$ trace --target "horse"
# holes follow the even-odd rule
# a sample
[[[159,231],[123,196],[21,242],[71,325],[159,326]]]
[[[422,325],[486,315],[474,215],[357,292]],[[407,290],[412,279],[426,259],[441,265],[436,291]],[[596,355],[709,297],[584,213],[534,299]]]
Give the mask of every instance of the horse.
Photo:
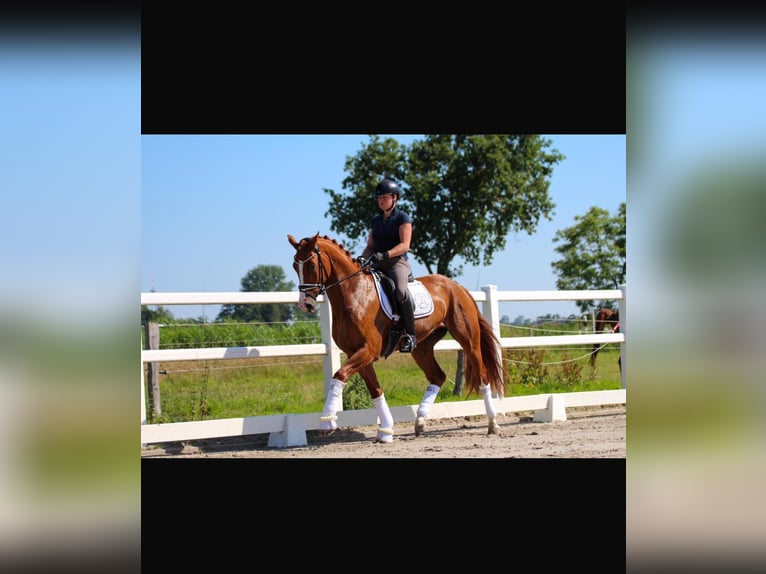
[[[372,364],[392,352],[392,341],[398,344],[394,319],[386,312],[376,284],[375,271],[359,262],[337,241],[317,232],[314,236],[298,240],[288,234],[288,241],[296,250],[292,266],[298,276],[299,308],[311,313],[317,306],[317,298],[321,293],[330,303],[332,314],[332,338],[347,358],[340,368],[332,375],[320,421],[320,434],[329,435],[337,428],[337,411],[342,410],[342,392],[347,380],[357,371],[364,381],[379,418],[375,442],[392,443],[394,421]],[[410,280],[420,282],[430,296],[432,303],[430,314],[415,314],[416,345],[411,354],[428,381],[416,414],[415,437],[420,436],[425,430],[427,417],[447,376],[434,358],[434,345],[449,332],[463,349],[466,363],[465,372],[466,396],[476,393],[483,397],[488,423],[488,434],[500,434],[492,395],[502,398],[504,393],[503,364],[499,340],[468,290],[450,278],[440,274],[429,274]]]
[[[619,332],[619,311],[606,308],[601,308],[596,315],[595,324],[595,333],[601,333],[606,328],[615,333]],[[599,351],[604,345],[598,343],[593,345],[592,352],[590,358],[590,366],[595,367],[596,358]],[[618,363],[621,371],[621,355],[618,359]]]

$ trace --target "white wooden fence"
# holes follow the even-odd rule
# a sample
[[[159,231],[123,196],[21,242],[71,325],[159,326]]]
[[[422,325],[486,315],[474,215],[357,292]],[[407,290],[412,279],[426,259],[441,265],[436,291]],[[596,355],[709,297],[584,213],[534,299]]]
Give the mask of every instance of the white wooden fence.
[[[626,284],[616,290],[566,291],[498,291],[495,285],[488,285],[470,293],[480,305],[482,313],[500,339],[502,348],[512,348],[617,343],[621,344],[622,390],[548,394],[496,398],[495,405],[498,413],[518,412],[533,410],[537,421],[566,420],[566,407],[626,404]],[[148,425],[146,413],[146,387],[144,377],[144,364],[154,362],[228,359],[306,355],[322,355],[325,392],[334,372],[341,366],[341,353],[331,337],[332,327],[328,301],[322,296],[318,298],[322,344],[279,345],[161,350],[141,350],[141,443],[145,444],[269,433],[269,446],[283,447],[307,445],[305,430],[318,430],[321,413],[272,415]],[[619,301],[620,332],[528,337],[500,337],[499,301],[568,301],[597,299]],[[299,294],[295,292],[259,292],[161,293],[141,293],[141,305],[180,305],[297,303]],[[483,399],[434,404],[429,415],[431,419],[481,415],[486,413]],[[338,426],[364,426],[377,424],[377,413],[373,408],[338,412]],[[395,422],[415,421],[418,405],[390,407]],[[459,344],[453,340],[441,340],[435,345],[434,350],[460,350]]]

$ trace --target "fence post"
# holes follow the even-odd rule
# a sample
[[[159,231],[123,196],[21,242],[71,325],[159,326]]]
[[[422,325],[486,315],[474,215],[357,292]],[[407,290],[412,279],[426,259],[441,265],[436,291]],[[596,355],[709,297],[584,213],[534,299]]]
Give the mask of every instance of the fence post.
[[[497,295],[497,286],[493,285],[485,285],[480,288],[485,292],[487,300],[482,303],[482,314],[489,322],[494,333],[500,338],[500,328],[499,305]]]
[[[141,367],[141,390],[140,394],[141,404],[141,425],[145,425],[147,421],[146,406],[145,375],[144,377],[145,365],[142,360],[140,367]],[[143,347],[143,340],[140,339],[139,344],[139,348],[142,349]]]
[[[323,359],[324,387],[323,386],[325,398],[329,391],[330,381],[335,372],[341,367],[340,351],[332,337],[332,311],[330,302],[325,294],[319,308],[320,324],[322,343],[327,347],[327,353]]]
[[[486,285],[481,288],[486,294],[486,300],[482,305],[482,314],[488,321],[497,337],[501,338],[500,325],[499,303],[497,295],[497,285]],[[503,365],[502,347],[498,345],[497,352],[501,365]],[[503,398],[503,396],[497,397],[494,393],[492,398]]]
[[[159,377],[159,363],[155,362],[150,362],[148,368],[148,381],[152,391],[150,397],[153,415],[158,417],[161,413],[160,380]],[[153,350],[158,350],[160,346],[159,324],[155,322],[148,322],[146,325],[146,340],[148,349]]]
[[[620,343],[620,364],[622,388],[626,390],[626,343],[627,339],[626,328],[626,284],[619,285],[619,287],[622,292],[622,298],[619,302],[619,316],[620,334],[621,332],[626,340]]]

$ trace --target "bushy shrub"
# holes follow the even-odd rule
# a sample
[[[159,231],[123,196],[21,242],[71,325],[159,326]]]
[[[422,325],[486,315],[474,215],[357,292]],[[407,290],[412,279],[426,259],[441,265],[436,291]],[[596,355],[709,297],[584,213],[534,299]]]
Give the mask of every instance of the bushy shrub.
[[[581,383],[583,366],[576,361],[570,360],[567,354],[562,354],[560,360],[559,364],[553,373],[553,379],[554,383],[563,387],[572,387]]]
[[[354,374],[347,382],[343,394],[343,410],[353,410],[373,408],[373,403],[366,386],[360,375]]]
[[[544,383],[548,375],[548,367],[544,364],[545,350],[541,349],[528,348],[526,349],[510,349],[505,351],[505,382],[513,384],[518,384],[524,386],[533,388]]]

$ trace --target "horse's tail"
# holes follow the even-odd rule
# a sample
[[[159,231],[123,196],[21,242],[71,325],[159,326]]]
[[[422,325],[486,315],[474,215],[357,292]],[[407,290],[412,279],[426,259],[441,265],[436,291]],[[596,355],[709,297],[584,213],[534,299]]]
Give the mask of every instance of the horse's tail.
[[[485,383],[490,385],[493,395],[501,397],[505,396],[504,381],[504,375],[500,343],[489,322],[479,313],[478,318],[480,330],[480,340],[481,358],[486,374],[486,379]],[[468,395],[472,393],[479,393],[479,389],[482,382],[482,377],[475,373],[471,364],[467,360],[465,379],[467,383]]]

